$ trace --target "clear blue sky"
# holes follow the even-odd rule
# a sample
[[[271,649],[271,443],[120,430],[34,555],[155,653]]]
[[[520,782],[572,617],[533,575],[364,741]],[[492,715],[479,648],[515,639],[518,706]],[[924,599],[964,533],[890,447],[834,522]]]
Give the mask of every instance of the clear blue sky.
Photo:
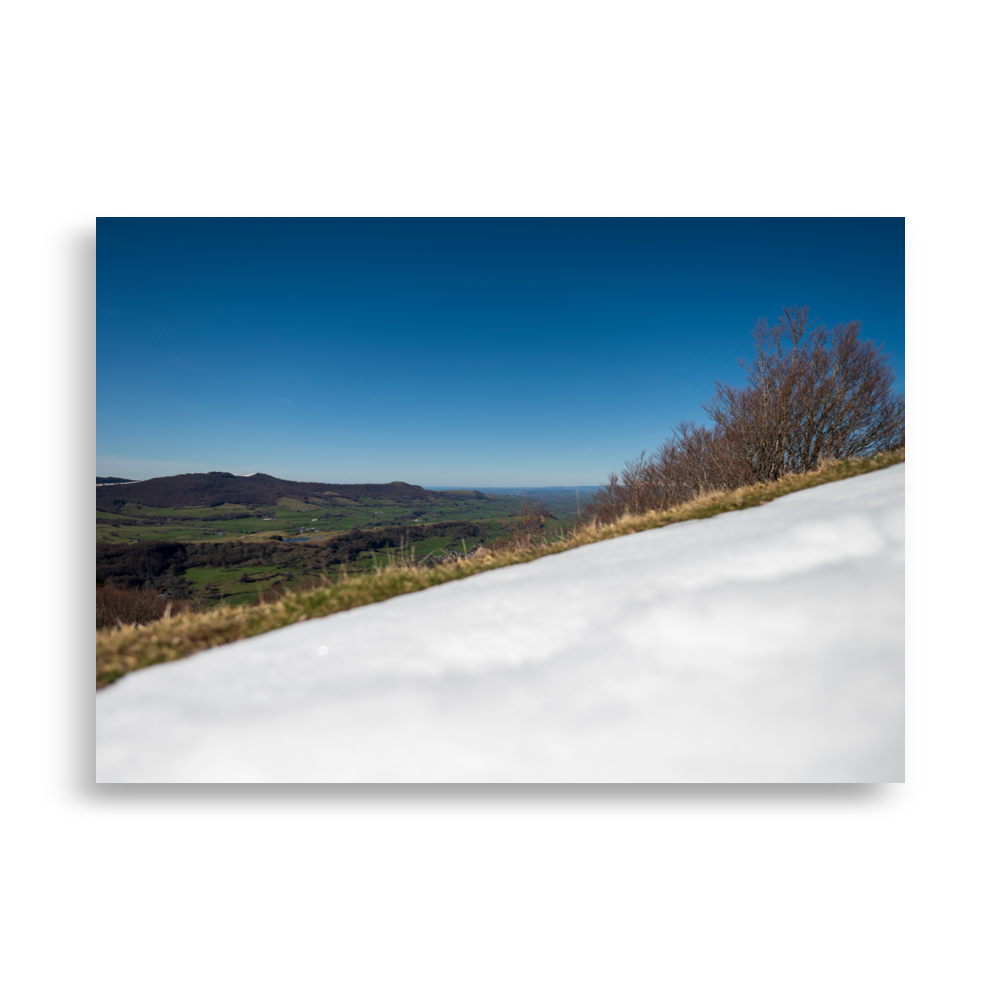
[[[103,219],[98,220],[97,474],[148,477],[190,471],[265,472],[285,478],[333,482],[407,481],[425,486],[598,484],[624,461],[658,445],[682,418],[701,422],[716,381],[744,382],[736,358],[751,353],[750,329],[760,316],[775,318],[783,305],[808,305],[819,323],[861,320],[863,336],[885,344],[903,389],[904,335],[904,223],[902,219]]]

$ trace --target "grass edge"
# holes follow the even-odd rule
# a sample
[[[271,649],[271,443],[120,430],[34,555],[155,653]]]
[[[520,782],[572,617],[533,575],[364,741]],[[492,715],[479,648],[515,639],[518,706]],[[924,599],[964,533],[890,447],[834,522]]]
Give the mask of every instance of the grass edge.
[[[195,653],[304,621],[371,604],[511,565],[516,565],[609,539],[682,522],[761,505],[802,490],[880,470],[905,462],[905,448],[865,458],[827,461],[814,471],[734,490],[708,493],[666,510],[627,515],[609,525],[583,524],[560,540],[513,551],[499,552],[436,567],[383,569],[369,575],[333,581],[309,591],[292,594],[276,603],[262,606],[228,606],[136,626],[97,631],[97,686],[99,690],[129,673],[151,666],[183,659]]]

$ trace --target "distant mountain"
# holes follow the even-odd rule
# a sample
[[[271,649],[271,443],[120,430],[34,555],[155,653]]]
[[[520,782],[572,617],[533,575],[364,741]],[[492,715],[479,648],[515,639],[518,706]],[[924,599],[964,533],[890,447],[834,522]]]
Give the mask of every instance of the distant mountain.
[[[338,499],[360,500],[365,498],[409,502],[448,498],[450,491],[433,491],[400,481],[382,484],[335,484],[288,481],[262,473],[246,476],[223,472],[208,472],[162,477],[136,482],[114,481],[97,489],[97,510],[112,512],[123,503],[134,503],[146,506],[164,508],[217,506],[226,503],[273,506],[283,497],[323,506],[335,504]],[[481,491],[460,491],[465,495],[479,499],[489,499]]]
[[[136,482],[133,480],[118,477],[106,477],[96,476],[96,483],[99,485],[104,485],[118,483],[127,483]]]
[[[527,487],[499,487],[489,486],[480,488],[483,493],[493,495],[501,495],[522,496],[526,493],[530,496],[542,495],[552,497],[561,497],[575,495],[577,490],[581,496],[587,496],[597,491],[601,486],[575,486]]]

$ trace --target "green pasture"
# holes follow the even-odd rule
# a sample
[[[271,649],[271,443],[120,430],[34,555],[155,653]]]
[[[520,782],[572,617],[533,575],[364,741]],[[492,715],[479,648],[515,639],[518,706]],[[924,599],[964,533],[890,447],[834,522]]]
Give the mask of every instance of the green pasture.
[[[247,568],[225,568],[203,566],[187,569],[183,574],[193,587],[193,595],[197,594],[208,603],[253,603],[261,593],[277,581],[287,582],[287,575],[300,576],[288,567],[262,566]],[[240,582],[240,578],[245,573],[249,579],[245,582]]]
[[[96,525],[96,540],[100,543],[123,544],[134,541],[172,541],[188,543],[218,543],[238,540],[269,541],[273,536],[294,537],[305,534],[326,542],[339,533],[358,528],[390,527],[403,529],[417,523],[426,527],[440,521],[469,520],[482,524],[487,541],[505,533],[508,515],[517,511],[521,501],[513,497],[484,500],[456,495],[452,497],[417,502],[395,503],[366,498],[346,504],[341,501],[331,501],[331,505],[303,510],[304,502],[285,499],[275,506],[261,507],[233,504],[202,508],[157,508],[126,504],[115,515],[97,510],[96,517],[112,523]],[[459,547],[460,543],[442,536],[417,543],[412,554],[419,558],[437,552]],[[545,536],[556,537],[570,527],[570,521],[561,516],[558,520],[548,520],[544,528]],[[161,524],[144,523],[130,525],[119,522],[131,519],[142,521],[143,515],[163,519]],[[371,555],[361,557],[358,566],[373,566]],[[253,516],[207,520],[220,515],[249,514]],[[417,519],[412,516],[417,511],[424,511]]]
[[[444,555],[453,550],[461,552],[463,547],[461,539],[454,540],[447,536],[435,536],[415,542],[406,541],[404,536],[405,546],[392,546],[367,553],[360,554],[356,561],[361,565],[367,565],[368,568],[383,567],[394,564],[398,565],[404,552],[406,559],[420,559],[430,555],[440,554]],[[478,546],[478,539],[466,539],[466,548],[470,552]]]

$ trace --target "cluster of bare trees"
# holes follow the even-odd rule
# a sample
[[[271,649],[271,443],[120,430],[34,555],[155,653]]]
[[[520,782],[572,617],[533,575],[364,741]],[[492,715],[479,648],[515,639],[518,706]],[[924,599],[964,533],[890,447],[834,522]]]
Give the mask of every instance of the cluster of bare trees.
[[[869,455],[903,446],[905,439],[904,395],[893,392],[894,372],[881,348],[860,338],[860,322],[809,329],[808,308],[784,308],[782,317],[773,326],[760,319],[753,331],[755,357],[739,362],[747,373],[747,384],[741,388],[717,383],[714,399],[704,407],[715,426],[707,428],[685,421],[651,457],[644,453],[623,467],[587,503],[583,516],[606,524],[624,515],[669,507],[706,492],[736,488],[814,469],[824,460]]]

